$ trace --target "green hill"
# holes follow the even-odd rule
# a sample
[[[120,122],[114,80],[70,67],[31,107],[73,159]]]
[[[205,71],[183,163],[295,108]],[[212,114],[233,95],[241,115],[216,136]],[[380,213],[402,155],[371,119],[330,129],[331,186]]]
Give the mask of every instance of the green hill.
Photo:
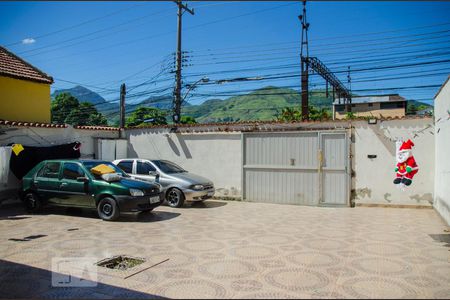
[[[185,107],[182,112],[183,115],[195,117],[197,121],[202,123],[217,122],[246,121],[244,120],[274,120],[284,107],[292,107],[301,108],[301,97],[300,93],[292,89],[280,88],[269,86],[244,95],[231,97],[226,100],[215,99],[206,101],[199,105]],[[310,94],[310,105],[322,108],[322,106],[331,110],[332,99],[325,96],[325,91],[312,91]]]
[[[256,120],[266,121],[275,119],[280,113],[283,108],[288,107],[301,109],[301,93],[295,90],[271,86],[267,86],[244,95],[235,96],[225,99],[220,99],[216,98],[208,100],[199,105],[193,105],[185,104],[182,108],[182,115],[194,117],[199,123],[226,122]],[[73,89],[63,90],[71,93],[85,101],[93,102],[99,111],[105,115],[110,125],[118,124],[119,116],[119,103],[115,102],[111,103],[106,101],[97,94],[85,88],[79,87]],[[150,97],[138,103],[127,103],[126,108],[127,116],[140,106],[153,107],[168,111],[169,113],[168,120],[171,120],[172,95],[163,95],[162,96]],[[331,113],[332,107],[332,101],[331,94],[327,98],[324,90],[311,90],[309,94],[309,104],[317,108],[324,108]],[[418,110],[429,107],[428,104],[411,100],[408,105],[414,104]],[[63,91],[56,91],[53,96],[58,93]]]

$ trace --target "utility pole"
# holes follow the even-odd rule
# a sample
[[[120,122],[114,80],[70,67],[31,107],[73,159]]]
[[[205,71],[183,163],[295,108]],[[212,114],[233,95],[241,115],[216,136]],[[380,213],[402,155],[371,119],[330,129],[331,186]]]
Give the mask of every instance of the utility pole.
[[[120,119],[119,123],[120,129],[120,135],[122,135],[122,132],[125,126],[125,101],[126,91],[126,87],[125,83],[123,83],[120,88]]]
[[[182,16],[185,10],[194,16],[194,10],[189,9],[187,6],[183,4],[181,0],[177,0],[173,1],[178,5],[178,19],[177,42],[176,65],[176,73],[175,71],[176,78],[176,85],[174,91],[174,112],[173,119],[174,123],[179,123],[181,116],[181,83],[182,73],[181,75],[182,67],[182,49],[181,45],[182,39]]]
[[[303,3],[303,14],[298,16],[299,20],[300,20],[302,25],[301,46],[301,51],[300,55],[301,59],[301,87],[302,109],[302,120],[308,120],[309,116],[309,110],[308,87],[308,74],[309,70],[308,66],[309,62],[308,61],[309,57],[308,44],[308,32],[309,24],[306,19],[306,0]],[[306,56],[304,56],[304,48],[305,50]]]
[[[347,96],[347,112],[351,112],[351,81],[350,70],[350,66],[348,66],[348,72],[347,76],[348,84],[348,90],[349,92]]]

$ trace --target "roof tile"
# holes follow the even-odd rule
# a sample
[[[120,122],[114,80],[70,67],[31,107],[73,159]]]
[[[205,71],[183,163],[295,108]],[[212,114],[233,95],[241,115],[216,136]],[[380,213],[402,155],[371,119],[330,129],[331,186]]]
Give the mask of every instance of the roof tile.
[[[23,127],[33,127],[54,128],[66,128],[69,126],[66,124],[58,124],[46,123],[30,122],[14,121],[4,120],[0,120],[0,125],[8,126]],[[115,127],[99,126],[74,126],[75,129],[92,130],[98,130],[117,131],[120,129]]]
[[[50,84],[53,83],[53,78],[30,64],[6,49],[0,46],[0,75],[10,77],[28,80],[37,82]]]

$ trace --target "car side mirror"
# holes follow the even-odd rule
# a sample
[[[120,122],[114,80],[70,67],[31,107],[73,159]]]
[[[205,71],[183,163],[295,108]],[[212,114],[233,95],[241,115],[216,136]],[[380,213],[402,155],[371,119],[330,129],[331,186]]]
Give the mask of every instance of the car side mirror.
[[[155,182],[159,183],[160,175],[157,171],[151,171],[150,170],[149,175],[154,176],[155,176]]]
[[[89,182],[89,178],[85,177],[77,177],[77,181],[80,182],[86,182],[84,183]]]

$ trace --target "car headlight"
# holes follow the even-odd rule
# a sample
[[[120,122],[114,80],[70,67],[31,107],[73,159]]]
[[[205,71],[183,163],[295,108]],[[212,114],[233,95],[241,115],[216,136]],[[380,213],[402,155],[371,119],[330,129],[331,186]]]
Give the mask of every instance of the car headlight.
[[[131,195],[134,196],[144,196],[144,192],[142,190],[136,189],[132,189],[132,188],[129,190]]]
[[[192,189],[197,190],[203,190],[204,186],[200,184],[196,184],[198,185],[194,185],[193,184]]]

